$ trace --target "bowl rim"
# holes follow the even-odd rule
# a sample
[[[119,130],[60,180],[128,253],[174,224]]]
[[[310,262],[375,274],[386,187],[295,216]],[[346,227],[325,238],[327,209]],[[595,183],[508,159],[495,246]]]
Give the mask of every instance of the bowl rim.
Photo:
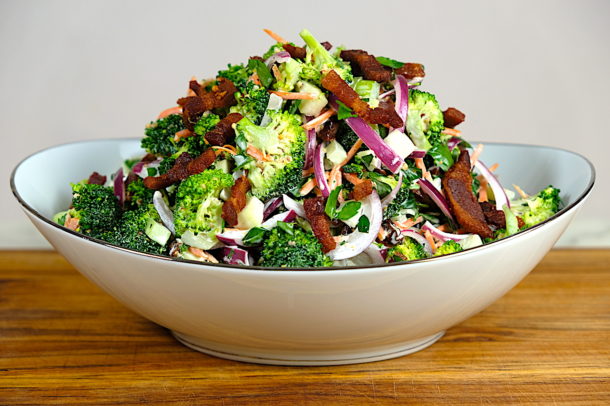
[[[126,137],[122,138],[107,138],[75,141],[58,144],[37,151],[23,158],[13,169],[10,176],[10,186],[13,194],[21,206],[39,220],[59,230],[81,239],[113,249],[128,253],[175,263],[191,264],[206,267],[210,267],[225,271],[247,272],[256,271],[268,271],[273,273],[282,272],[302,274],[319,273],[335,273],[343,271],[352,273],[357,270],[386,269],[393,267],[447,260],[456,256],[468,254],[473,250],[482,251],[511,241],[515,238],[535,230],[569,212],[583,201],[591,192],[595,182],[596,174],[595,168],[591,161],[582,154],[559,147],[530,144],[499,142],[485,142],[471,141],[471,143],[480,143],[488,145],[507,146],[514,146],[528,148],[542,148],[565,152],[577,156],[588,164],[590,172],[590,178],[584,191],[570,204],[562,208],[554,215],[548,219],[529,228],[507,237],[485,244],[442,256],[421,259],[410,261],[379,264],[322,267],[316,268],[296,268],[268,267],[252,265],[236,265],[181,259],[164,255],[146,253],[115,245],[105,241],[76,232],[58,224],[40,213],[27,203],[18,192],[15,181],[16,173],[24,163],[35,156],[57,148],[73,145],[100,142],[115,142],[136,141],[142,139],[137,137]]]

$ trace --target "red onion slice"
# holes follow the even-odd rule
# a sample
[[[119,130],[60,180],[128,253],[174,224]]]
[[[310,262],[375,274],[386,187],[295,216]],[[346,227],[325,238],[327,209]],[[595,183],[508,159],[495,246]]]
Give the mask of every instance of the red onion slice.
[[[425,157],[427,152],[424,150],[415,150],[407,157],[410,158],[423,158]]]
[[[297,216],[297,212],[290,210],[286,212],[280,213],[270,218],[261,224],[261,228],[262,227],[266,229],[271,229],[276,227],[278,221],[288,222],[292,222]]]
[[[427,179],[421,178],[417,182],[420,186],[421,190],[429,196],[435,203],[439,208],[444,215],[449,219],[453,221],[454,219],[451,213],[449,205],[447,201],[438,189],[429,181]]]
[[[282,197],[284,205],[286,209],[294,211],[299,217],[306,218],[306,213],[305,213],[303,205],[299,203],[287,195],[284,194]]]
[[[462,139],[458,137],[452,137],[447,141],[447,145],[450,150],[452,150],[458,146],[462,141]]]
[[[471,236],[473,234],[457,234],[447,233],[440,230],[427,221],[421,228],[424,231],[429,231],[431,235],[442,241],[453,240],[457,242],[465,239]]]
[[[413,230],[403,230],[402,233],[404,236],[412,238],[416,241],[421,245],[422,245],[424,249],[428,255],[432,255],[432,248],[426,238],[417,232]]]
[[[281,63],[285,62],[291,58],[290,54],[286,51],[280,51],[270,56],[265,62],[265,63],[270,70],[272,66],[275,63]]]
[[[125,198],[125,180],[123,170],[122,168],[119,168],[114,177],[113,184],[113,190],[115,195],[119,201],[120,205],[123,205]]]
[[[397,153],[382,140],[378,133],[373,130],[365,121],[358,117],[351,117],[344,119],[349,126],[358,136],[368,148],[372,150],[375,155],[379,158],[384,165],[394,173],[398,171],[404,162]]]
[[[159,167],[162,160],[160,159],[155,159],[157,160],[147,162],[141,161],[137,163],[132,167],[131,172],[136,174],[137,175],[141,178],[145,178],[149,176],[148,171],[149,168],[157,168]]]
[[[385,258],[383,254],[382,255],[382,250],[374,244],[372,244],[363,251],[368,255],[374,265],[381,264],[385,263]],[[387,250],[386,253],[387,255]]]
[[[404,76],[400,75],[396,75],[396,78],[394,82],[394,86],[396,93],[395,111],[399,116],[402,120],[404,124],[399,130],[404,133],[404,126],[405,128],[408,112],[408,105],[409,93],[407,81]]]
[[[308,169],[312,167],[314,161],[314,157],[316,150],[317,144],[317,140],[316,133],[315,129],[311,129],[307,131],[308,142],[307,143],[305,161],[303,169]]]
[[[359,254],[369,247],[374,242],[381,227],[383,215],[380,199],[376,191],[374,191],[362,201],[362,206],[363,214],[367,216],[370,223],[368,232],[364,233],[357,230],[348,235],[344,241],[333,250],[326,254],[333,260],[339,260],[351,258]]]
[[[172,234],[175,234],[175,230],[174,223],[173,214],[165,201],[161,192],[156,190],[153,196],[153,204],[160,217],[162,222],[164,226],[172,232]]]
[[[281,197],[278,197],[271,199],[265,203],[263,211],[263,218],[264,220],[268,218],[282,203],[282,199]]]
[[[403,172],[401,171],[400,170],[397,185],[393,188],[391,192],[381,200],[381,204],[384,208],[390,204],[396,197],[402,185],[403,181]]]
[[[395,93],[395,89],[392,89],[388,91],[381,94],[379,97],[380,100],[390,95]]]
[[[497,210],[503,210],[503,206],[506,205],[510,209],[510,202],[505,192],[503,187],[495,176],[481,160],[477,160],[474,165],[475,167],[488,183],[492,189],[494,196]]]
[[[250,265],[254,263],[251,259],[251,256],[248,251],[242,248],[235,246],[228,246],[222,248],[223,262],[233,265]]]
[[[324,197],[328,197],[330,193],[330,188],[327,182],[324,170],[324,152],[323,145],[319,144],[316,148],[313,161],[314,173],[317,184],[321,192]]]

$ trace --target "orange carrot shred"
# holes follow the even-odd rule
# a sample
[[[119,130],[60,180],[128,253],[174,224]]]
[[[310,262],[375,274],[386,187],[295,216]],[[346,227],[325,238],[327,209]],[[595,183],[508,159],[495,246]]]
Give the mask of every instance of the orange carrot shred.
[[[189,129],[184,129],[175,133],[174,137],[174,141],[176,142],[183,138],[187,138],[194,135],[193,134]]]
[[[314,176],[313,178],[309,179],[302,187],[299,192],[301,196],[308,195],[306,194],[310,193],[317,184],[317,183]]]
[[[488,168],[491,172],[494,172],[499,166],[499,164],[497,163],[495,163]]]
[[[454,129],[450,128],[445,128],[440,132],[443,134],[459,137],[461,136],[461,131],[459,130]]]
[[[267,34],[273,39],[278,42],[283,44],[288,42],[280,36],[274,32],[268,29],[263,29],[263,31]]]
[[[483,150],[484,146],[483,144],[478,144],[473,151],[471,158],[471,165],[474,166],[477,161]]]
[[[171,107],[167,109],[164,110],[159,114],[157,119],[161,119],[173,114],[178,114],[182,113],[182,107],[180,106],[174,106],[176,107]]]
[[[285,100],[314,100],[318,97],[317,96],[311,93],[292,92],[278,91],[271,91],[269,92],[275,94]]]
[[[424,234],[424,236],[430,245],[433,253],[435,253],[437,249],[437,247],[436,243],[433,238],[431,234],[427,229]]]
[[[336,112],[332,109],[328,109],[315,118],[304,124],[301,126],[305,129],[308,130],[319,126],[329,119]]]

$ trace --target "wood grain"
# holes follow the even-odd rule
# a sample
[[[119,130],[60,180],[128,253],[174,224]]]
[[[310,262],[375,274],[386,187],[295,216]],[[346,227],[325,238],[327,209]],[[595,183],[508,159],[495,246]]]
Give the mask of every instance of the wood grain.
[[[166,405],[260,405],[396,404],[439,405],[472,404],[578,404],[583,405],[610,404],[610,250],[557,250],[551,252],[522,283],[486,310],[448,331],[444,338],[426,350],[402,358],[374,363],[333,367],[275,367],[241,363],[214,358],[190,350],[177,343],[166,331],[125,308],[84,278],[58,255],[52,252],[0,252],[0,405],[68,404],[73,405],[161,404]]]

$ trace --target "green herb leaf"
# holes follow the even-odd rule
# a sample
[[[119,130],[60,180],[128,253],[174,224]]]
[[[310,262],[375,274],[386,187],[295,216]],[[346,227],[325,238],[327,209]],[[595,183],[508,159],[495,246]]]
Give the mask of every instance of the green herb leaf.
[[[334,189],[331,192],[327,200],[325,207],[325,213],[333,220],[336,216],[336,207],[338,199],[338,196],[343,186],[339,186]]]
[[[357,229],[360,232],[366,233],[369,231],[370,225],[370,221],[366,215],[362,215],[358,220]]]
[[[248,232],[245,236],[244,235],[243,241],[245,245],[255,245],[261,243],[265,235],[267,230],[261,227],[252,227]]]
[[[376,57],[377,61],[381,64],[395,69],[402,67],[404,63],[390,58],[384,57]]]
[[[277,227],[278,227],[283,231],[290,235],[292,235],[294,234],[293,223],[287,223],[282,221],[278,221],[277,223]]]
[[[362,203],[358,201],[349,201],[351,202],[346,202],[345,204],[339,213],[338,212],[337,218],[341,220],[347,220],[355,216],[359,211],[362,205]]]
[[[339,107],[337,114],[337,118],[340,120],[351,117],[355,117],[357,116],[350,108],[340,101],[336,100]]]
[[[437,143],[428,150],[428,154],[433,158],[435,164],[439,166],[443,171],[447,171],[454,163],[453,157],[449,149],[446,144],[442,143]]]
[[[271,85],[273,81],[273,77],[269,69],[264,62],[257,59],[250,59],[248,63],[248,67],[255,70],[257,74],[262,85],[267,88]]]
[[[157,174],[157,169],[155,168],[147,168],[147,175],[150,176],[156,176]]]

